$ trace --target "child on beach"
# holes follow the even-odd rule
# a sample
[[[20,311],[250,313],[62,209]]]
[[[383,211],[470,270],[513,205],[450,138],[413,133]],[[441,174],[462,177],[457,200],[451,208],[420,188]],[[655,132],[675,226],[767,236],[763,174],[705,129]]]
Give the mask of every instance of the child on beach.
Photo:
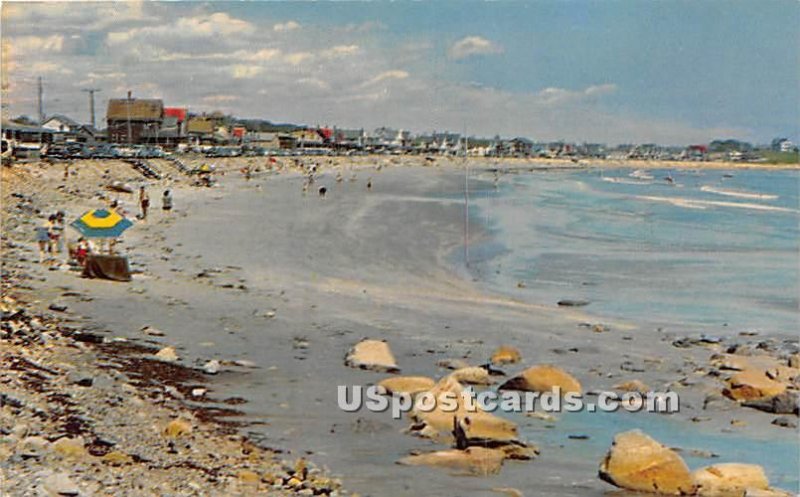
[[[171,212],[173,205],[173,200],[172,195],[170,190],[165,190],[162,197],[162,210],[166,213]]]
[[[78,241],[78,245],[75,254],[75,258],[80,266],[84,266],[87,258],[89,254],[93,253],[93,247],[91,243],[84,238],[82,236]]]

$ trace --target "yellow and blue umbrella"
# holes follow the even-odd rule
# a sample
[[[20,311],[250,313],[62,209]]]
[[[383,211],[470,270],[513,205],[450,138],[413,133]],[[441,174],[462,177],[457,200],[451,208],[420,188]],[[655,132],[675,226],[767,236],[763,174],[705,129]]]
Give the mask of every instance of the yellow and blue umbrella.
[[[88,238],[115,238],[119,236],[127,229],[132,226],[133,223],[113,210],[101,209],[94,209],[85,213],[79,218],[71,223],[71,226]]]

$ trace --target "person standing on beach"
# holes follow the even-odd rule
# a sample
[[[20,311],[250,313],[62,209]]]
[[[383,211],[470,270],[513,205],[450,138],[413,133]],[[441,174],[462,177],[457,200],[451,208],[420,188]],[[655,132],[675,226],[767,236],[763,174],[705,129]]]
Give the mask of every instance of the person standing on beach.
[[[145,188],[145,186],[141,186],[139,193],[139,201],[141,212],[141,220],[147,220],[147,214],[150,202],[150,200]]]
[[[39,250],[39,262],[42,263],[45,261],[45,254],[50,252],[50,235],[54,216],[50,216],[47,220],[43,220],[35,229],[35,235]]]
[[[65,213],[63,210],[59,210],[55,215],[55,217],[52,230],[54,235],[53,238],[53,250],[55,254],[60,254],[63,252],[65,243]]]
[[[164,190],[162,198],[162,209],[165,213],[169,213],[172,209],[173,205],[173,198],[170,190]]]

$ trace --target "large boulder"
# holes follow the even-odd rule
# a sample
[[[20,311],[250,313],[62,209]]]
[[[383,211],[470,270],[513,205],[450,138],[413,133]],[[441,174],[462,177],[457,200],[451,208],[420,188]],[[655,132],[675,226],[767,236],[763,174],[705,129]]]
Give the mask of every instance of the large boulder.
[[[423,465],[448,469],[461,473],[484,476],[499,473],[506,455],[499,450],[476,447],[469,447],[464,450],[452,449],[411,455],[399,460],[397,464],[408,465]]]
[[[517,376],[504,383],[500,388],[502,390],[519,390],[546,393],[553,392],[556,388],[560,389],[560,394],[572,393],[581,394],[581,386],[577,379],[558,367],[550,365],[538,365],[528,368]]]
[[[672,495],[692,494],[694,490],[694,483],[688,468],[680,456],[639,430],[633,430],[615,435],[612,446],[601,463],[599,473],[601,479],[623,489]]]
[[[430,389],[437,383],[432,379],[427,377],[417,376],[395,376],[384,379],[377,384],[386,390],[390,394],[406,394],[413,395]]]
[[[477,402],[471,403],[465,400],[463,393],[464,387],[452,377],[448,376],[439,381],[434,387],[427,391],[419,394],[410,415],[416,423],[411,429],[415,433],[432,439],[449,438],[454,426],[454,418],[459,419],[468,439],[490,440],[504,442],[515,441],[518,437],[516,424],[482,410]],[[436,401],[430,410],[427,405],[432,398]]]
[[[766,372],[758,369],[746,369],[731,376],[727,382],[727,387],[723,389],[723,394],[731,399],[739,401],[748,401],[772,397],[783,393],[786,389],[786,385],[767,376]]]
[[[705,467],[695,471],[692,476],[697,489],[697,496],[702,497],[742,497],[748,489],[757,489],[761,490],[769,488],[769,482],[761,466],[751,464],[725,463]]]
[[[521,361],[521,354],[518,349],[510,346],[502,345],[494,351],[491,357],[491,363],[494,365],[514,364]]]
[[[488,370],[482,367],[472,366],[455,370],[450,376],[460,383],[472,385],[491,385],[493,381]]]
[[[382,340],[364,339],[353,347],[348,353],[345,359],[345,364],[351,367],[381,372],[396,373],[400,371],[397,365],[395,358],[386,342]]]

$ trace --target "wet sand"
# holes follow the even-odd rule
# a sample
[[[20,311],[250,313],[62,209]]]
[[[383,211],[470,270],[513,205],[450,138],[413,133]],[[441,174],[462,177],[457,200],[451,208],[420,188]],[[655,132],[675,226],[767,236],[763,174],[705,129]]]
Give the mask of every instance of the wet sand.
[[[509,375],[535,363],[555,363],[578,378],[587,390],[606,390],[623,380],[637,378],[654,387],[680,389],[683,412],[670,416],[676,427],[702,425],[701,431],[780,441],[788,430],[769,424],[774,416],[729,404],[702,410],[705,395],[721,389],[718,380],[695,372],[723,344],[676,349],[669,344],[677,338],[702,331],[603,319],[610,332],[594,333],[580,324],[600,321],[579,309],[557,307],[554,302],[530,302],[487,293],[451,263],[451,253],[459,248],[463,237],[462,172],[450,167],[342,167],[344,179],[337,183],[334,170],[324,170],[315,183],[329,188],[324,199],[312,187],[304,196],[302,176],[296,171],[258,173],[249,183],[236,170],[244,160],[225,160],[219,189],[177,188],[176,211],[169,219],[156,211],[152,219],[129,230],[123,246],[140,272],[129,285],[78,279],[73,273],[40,271],[47,281],[33,284],[45,302],[67,287],[93,300],[85,303],[70,297],[57,297],[98,330],[108,330],[107,336],[176,347],[184,365],[202,366],[208,359],[253,361],[255,369],[226,367],[210,380],[212,392],[249,401],[239,407],[254,424],[245,429],[252,438],[296,456],[305,455],[344,479],[346,487],[366,495],[494,495],[492,487],[516,487],[531,495],[600,495],[613,488],[596,478],[598,461],[583,441],[568,438],[583,427],[560,420],[551,424],[518,415],[507,415],[520,424],[523,436],[543,450],[540,458],[529,462],[508,461],[499,475],[484,478],[456,477],[435,469],[398,466],[393,463],[414,449],[431,450],[442,446],[401,433],[408,421],[394,421],[386,414],[341,412],[336,406],[336,385],[374,384],[387,375],[350,369],[342,365],[345,352],[362,337],[387,339],[404,374],[442,377],[446,372],[436,367],[438,359],[462,358],[473,364],[484,364],[496,345],[513,345],[522,352],[523,364],[506,368]],[[166,331],[163,337],[143,336],[140,330],[145,324]],[[477,243],[485,235],[475,223],[469,243]],[[624,416],[610,423],[615,432],[627,429]],[[733,418],[746,422],[744,427],[730,428]]]

